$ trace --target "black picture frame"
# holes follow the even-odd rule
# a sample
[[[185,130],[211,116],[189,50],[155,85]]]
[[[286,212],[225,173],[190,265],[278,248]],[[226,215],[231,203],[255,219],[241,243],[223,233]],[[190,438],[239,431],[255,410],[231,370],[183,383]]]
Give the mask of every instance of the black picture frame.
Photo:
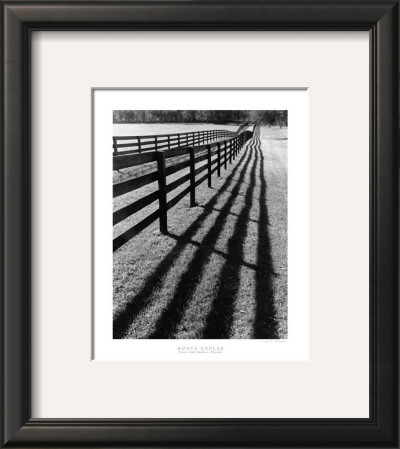
[[[6,447],[293,447],[399,447],[399,399],[398,240],[398,205],[399,69],[399,2],[374,0],[224,1],[205,2],[200,0],[122,1],[27,1],[11,0],[1,2],[1,53],[2,59],[1,82],[1,195],[1,444]],[[369,30],[370,37],[370,419],[151,419],[117,420],[35,419],[31,417],[30,355],[31,241],[30,67],[30,40],[33,30],[341,30]]]

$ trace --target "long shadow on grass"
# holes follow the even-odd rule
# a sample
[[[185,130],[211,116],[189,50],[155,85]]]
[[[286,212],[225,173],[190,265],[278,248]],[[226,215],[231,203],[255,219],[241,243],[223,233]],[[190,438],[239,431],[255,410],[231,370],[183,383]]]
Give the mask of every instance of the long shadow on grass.
[[[248,218],[248,221],[256,223],[258,223],[258,220],[252,219],[253,218]],[[230,215],[237,217],[239,217],[239,214],[233,213],[235,212],[230,212]],[[221,209],[217,208],[213,208],[214,211],[219,212],[220,212]],[[200,206],[198,207],[203,207],[203,208],[206,206]]]
[[[160,339],[173,338],[177,327],[182,319],[187,306],[189,303],[201,278],[202,269],[207,265],[218,239],[225,226],[229,216],[230,211],[239,192],[249,164],[251,159],[254,160],[254,149],[252,145],[245,151],[250,155],[242,168],[231,194],[223,206],[214,223],[208,231],[202,241],[202,247],[198,248],[185,271],[180,278],[172,299],[164,310],[155,324],[155,331],[147,337],[153,339]],[[253,160],[253,173],[257,164]]]
[[[220,279],[221,284],[208,317],[203,336],[204,339],[225,339],[231,337],[232,331],[233,310],[240,285],[240,261],[244,255],[244,244],[247,232],[250,211],[253,203],[259,203],[258,237],[257,244],[257,266],[255,274],[256,283],[255,292],[255,316],[253,328],[253,339],[274,339],[279,338],[277,329],[276,314],[274,303],[274,280],[275,274],[273,266],[269,229],[269,221],[267,201],[267,183],[264,171],[264,157],[261,147],[261,142],[257,136],[254,141],[255,161],[251,173],[250,186],[245,195],[245,205],[240,213],[231,238],[228,245],[228,252],[225,264],[221,272]],[[253,196],[256,183],[256,167],[258,159],[260,159],[259,177],[260,181],[260,192],[258,200]]]
[[[264,156],[261,147],[261,143],[258,137],[256,137],[256,150],[260,157],[260,171],[259,175],[261,184],[259,199],[259,206],[260,210],[259,214],[258,231],[257,254],[256,287],[255,295],[256,303],[256,308],[254,326],[254,338],[259,339],[274,339],[279,338],[277,327],[276,315],[276,311],[274,303],[274,271],[270,238],[268,226],[269,222],[267,200],[267,184],[264,172]]]
[[[181,237],[182,237],[149,277],[140,292],[136,295],[131,297],[127,302],[124,309],[119,312],[114,318],[113,323],[113,339],[119,339],[124,338],[133,320],[148,304],[149,298],[154,288],[161,286],[165,276],[174,262],[179,256],[187,244],[187,240],[191,239],[194,236],[205,220],[212,212],[222,194],[225,193],[229,186],[233,183],[235,174],[241,167],[247,156],[247,164],[251,155],[245,149],[240,159],[219,190],[208,203],[199,217],[188,228]]]
[[[250,213],[253,203],[253,196],[256,183],[256,170],[258,162],[258,153],[253,145],[252,151],[255,155],[251,171],[249,186],[245,194],[244,205],[239,214],[233,229],[233,233],[228,242],[227,257],[219,276],[219,288],[207,319],[202,338],[207,339],[229,339],[231,335],[235,302],[238,296],[240,285],[240,279],[241,261],[245,256],[245,243],[249,221]]]

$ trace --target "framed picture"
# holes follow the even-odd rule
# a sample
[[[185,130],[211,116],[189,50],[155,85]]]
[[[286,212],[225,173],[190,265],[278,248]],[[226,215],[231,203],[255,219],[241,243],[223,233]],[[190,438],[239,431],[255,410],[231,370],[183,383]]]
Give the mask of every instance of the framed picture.
[[[94,143],[94,296],[94,360],[183,361],[308,360],[307,294],[308,220],[308,156],[307,151],[308,91],[304,89],[288,90],[244,89],[93,89]],[[113,158],[109,157],[109,141],[113,142]],[[295,291],[295,296],[288,298],[288,290]],[[113,175],[112,191],[109,180],[110,171]],[[288,135],[292,141],[288,152]],[[288,264],[293,275],[288,277]],[[288,249],[288,240],[295,243]]]
[[[292,447],[317,446],[399,447],[398,434],[398,36],[398,3],[321,1],[290,3],[162,2],[2,2],[2,196],[2,380],[1,443],[5,446],[187,447]]]

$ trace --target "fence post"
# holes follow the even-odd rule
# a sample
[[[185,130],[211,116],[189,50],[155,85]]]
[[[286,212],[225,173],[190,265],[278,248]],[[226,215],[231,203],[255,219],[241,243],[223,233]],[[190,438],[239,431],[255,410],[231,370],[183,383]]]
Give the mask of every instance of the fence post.
[[[170,135],[167,136],[168,140],[168,149],[170,149]]]
[[[189,148],[188,147],[190,158],[190,207],[194,207],[196,205],[195,192],[196,185],[195,184],[195,150],[193,147]]]
[[[165,154],[163,151],[157,153],[158,180],[159,190],[159,194],[160,230],[161,233],[166,234],[168,233],[167,218],[167,202],[166,179]]]
[[[230,140],[229,143],[229,163],[232,164],[232,140]]]
[[[157,136],[155,136],[155,151],[158,151],[158,144],[157,140],[158,140]]]
[[[221,145],[218,141],[217,146],[217,156],[218,160],[217,165],[217,174],[219,178],[221,175]]]
[[[113,137],[113,149],[114,153],[117,153],[118,151],[117,145],[117,141],[115,137]]]
[[[178,147],[180,147],[180,134],[178,134]]]
[[[140,154],[141,152],[141,141],[139,136],[138,138],[138,148]]]
[[[228,158],[227,151],[227,143],[225,140],[224,145],[224,152],[225,156],[224,161],[224,168],[226,171],[227,167],[227,156]]]
[[[209,145],[207,146],[208,160],[208,187],[210,188],[212,187],[211,180],[211,145]]]

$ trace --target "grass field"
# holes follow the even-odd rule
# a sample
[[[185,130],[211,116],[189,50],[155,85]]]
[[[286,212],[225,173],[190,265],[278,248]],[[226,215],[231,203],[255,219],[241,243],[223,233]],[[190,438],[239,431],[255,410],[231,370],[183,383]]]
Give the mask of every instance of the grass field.
[[[253,139],[244,147],[235,161],[226,171],[222,169],[220,180],[214,175],[211,189],[204,183],[196,189],[197,207],[189,208],[189,196],[185,198],[168,212],[168,235],[160,235],[157,221],[114,253],[114,338],[287,338],[287,129],[261,128],[260,139]],[[158,188],[156,182],[139,190],[114,199],[114,211]],[[155,203],[114,227],[114,238],[159,207]],[[139,175],[132,170],[118,175],[127,177]],[[168,182],[183,175],[183,171],[168,178]],[[170,193],[168,200],[178,193],[178,189]],[[186,132],[181,129],[167,132]],[[151,166],[140,170],[152,170]]]
[[[192,132],[198,131],[219,129],[223,129],[231,131],[236,131],[240,126],[229,125],[209,124],[190,123],[186,124],[178,123],[166,124],[154,123],[156,124],[140,123],[136,124],[130,123],[132,124],[113,124],[113,136],[142,136],[151,135],[168,134]]]

